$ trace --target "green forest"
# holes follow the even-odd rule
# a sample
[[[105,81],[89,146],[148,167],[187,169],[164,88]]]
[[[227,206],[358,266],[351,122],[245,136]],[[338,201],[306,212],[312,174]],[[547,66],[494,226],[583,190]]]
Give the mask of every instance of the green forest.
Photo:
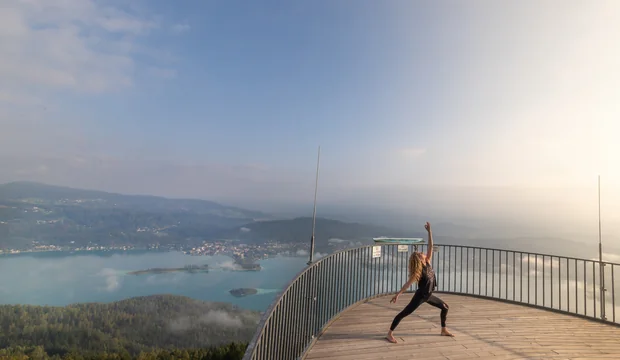
[[[56,354],[50,355],[42,346],[30,347],[13,347],[0,349],[0,359],[41,360],[128,360],[132,359],[143,360],[190,360],[241,360],[248,344],[240,343],[230,343],[230,344],[214,347],[195,349],[158,349],[149,351],[145,351],[132,355],[125,351],[118,352],[108,351],[91,352],[76,350],[62,354]]]
[[[260,317],[260,313],[239,308],[227,303],[204,302],[180,296],[166,295],[157,295],[130,299],[112,303],[87,303],[60,307],[17,305],[0,305],[0,350],[0,358],[31,358],[44,359],[50,357],[68,359],[167,359],[171,358],[206,359],[240,359],[246,344],[254,334]]]

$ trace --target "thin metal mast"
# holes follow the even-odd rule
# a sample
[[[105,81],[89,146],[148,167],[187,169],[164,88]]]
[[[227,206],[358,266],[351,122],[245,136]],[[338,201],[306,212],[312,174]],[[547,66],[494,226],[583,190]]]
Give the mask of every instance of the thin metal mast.
[[[601,198],[600,194],[601,190],[600,181],[600,174],[598,177],[598,209],[599,231],[599,263],[600,275],[599,273],[600,281],[600,290],[601,312],[601,318],[606,321],[605,308],[605,291],[606,293],[605,284],[605,271],[604,269],[605,265],[603,262],[602,253],[602,249],[601,212]]]
[[[312,264],[315,245],[315,233],[316,215],[316,211],[317,195],[319,175],[320,153],[320,146],[318,147],[317,166],[316,172],[315,189],[314,199],[313,218],[312,232],[311,241],[310,252],[308,265]]]

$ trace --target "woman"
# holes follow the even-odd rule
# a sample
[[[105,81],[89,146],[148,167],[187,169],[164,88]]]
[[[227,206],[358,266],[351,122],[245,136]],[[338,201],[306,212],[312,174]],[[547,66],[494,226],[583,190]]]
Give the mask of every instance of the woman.
[[[398,297],[408,289],[413,283],[418,282],[418,287],[409,304],[394,318],[387,336],[387,341],[394,343],[398,342],[393,336],[393,332],[403,318],[414,312],[421,304],[426,302],[431,305],[441,309],[441,336],[454,336],[446,329],[446,319],[449,307],[440,299],[432,294],[436,284],[436,280],[434,272],[431,265],[431,261],[433,252],[433,242],[431,226],[429,222],[426,222],[425,227],[428,233],[428,250],[426,255],[418,252],[411,254],[409,261],[409,278],[400,291],[391,299],[390,303],[396,303]]]

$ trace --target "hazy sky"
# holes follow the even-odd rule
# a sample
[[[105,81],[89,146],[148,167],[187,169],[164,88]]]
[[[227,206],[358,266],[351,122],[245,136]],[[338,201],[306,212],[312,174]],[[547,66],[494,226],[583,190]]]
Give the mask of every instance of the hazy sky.
[[[620,185],[620,1],[521,0],[517,1],[340,1],[324,0],[302,1],[188,1],[2,0],[0,26],[0,181],[27,180],[123,192],[224,199],[251,198],[256,201],[311,201],[317,145],[322,145],[321,184],[324,198],[339,200],[363,194],[366,198],[382,191],[421,186],[453,186],[582,187],[590,192],[600,172],[608,189]]]

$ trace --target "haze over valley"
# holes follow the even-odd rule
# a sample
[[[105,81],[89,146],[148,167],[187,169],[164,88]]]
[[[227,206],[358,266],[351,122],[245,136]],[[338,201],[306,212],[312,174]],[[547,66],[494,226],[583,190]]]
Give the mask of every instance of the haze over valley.
[[[229,206],[210,201],[191,199],[171,199],[153,196],[124,195],[91,190],[74,189],[29,182],[15,182],[0,185],[0,249],[4,251],[36,249],[42,250],[51,245],[67,249],[102,246],[109,248],[168,249],[187,251],[213,241],[232,241],[242,244],[262,244],[268,242],[282,244],[269,251],[272,256],[278,253],[307,254],[312,226],[309,203],[305,212],[291,210],[288,217],[281,214]],[[419,225],[430,219],[435,225],[437,239],[442,243],[471,245],[550,253],[562,252],[566,255],[592,257],[597,253],[598,222],[589,215],[579,218],[586,211],[570,204],[570,198],[553,202],[550,196],[524,198],[518,201],[514,199],[524,191],[513,191],[513,202],[523,210],[502,210],[504,197],[496,191],[496,201],[489,197],[491,190],[468,193],[455,200],[449,200],[450,195],[458,196],[459,192],[445,193],[424,202],[435,194],[419,192],[418,201],[410,203],[394,198],[390,209],[387,200],[365,205],[319,205],[316,251],[328,253],[345,246],[355,246],[372,243],[371,238],[379,236],[424,236]],[[611,262],[620,254],[617,231],[613,222],[604,222],[605,256]],[[462,207],[443,208],[462,200]],[[471,212],[465,207],[466,203],[471,203]],[[613,213],[602,219],[615,218]]]
[[[406,271],[407,256],[416,246],[370,248],[374,237],[426,238],[425,221],[432,223],[438,276],[455,275],[441,284],[441,291],[455,287],[457,274],[479,291],[488,283],[506,297],[531,290],[548,300],[571,312],[602,311],[620,311],[617,300],[620,255],[620,2],[611,0],[432,1],[312,0],[287,1],[1,0],[0,25],[0,358],[50,360],[167,360],[171,359],[240,360],[270,304],[289,311],[271,319],[296,321],[310,313],[299,309],[310,298],[322,309],[347,305],[341,298],[326,302],[333,289],[341,288],[338,266],[353,276],[392,266],[388,278],[359,278],[360,293],[373,297],[373,289],[395,289]],[[288,297],[285,308],[273,303],[290,284],[311,284],[323,275],[314,297],[305,289]],[[590,262],[599,258],[599,224],[603,260],[618,265]],[[294,343],[302,333],[287,325]]]

